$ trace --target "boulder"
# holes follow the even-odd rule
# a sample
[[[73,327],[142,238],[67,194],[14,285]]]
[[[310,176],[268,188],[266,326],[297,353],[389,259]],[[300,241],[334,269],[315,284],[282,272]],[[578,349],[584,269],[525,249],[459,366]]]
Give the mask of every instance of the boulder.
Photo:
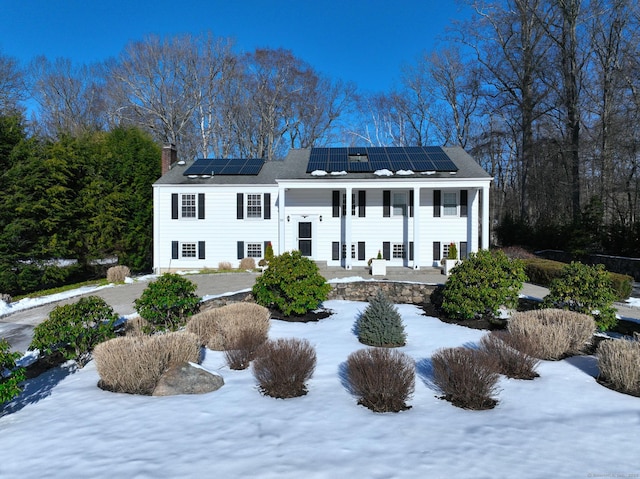
[[[162,374],[152,394],[154,396],[165,396],[185,394],[202,394],[215,391],[224,385],[224,381],[221,376],[214,374],[195,364],[186,362],[182,362],[171,366]]]

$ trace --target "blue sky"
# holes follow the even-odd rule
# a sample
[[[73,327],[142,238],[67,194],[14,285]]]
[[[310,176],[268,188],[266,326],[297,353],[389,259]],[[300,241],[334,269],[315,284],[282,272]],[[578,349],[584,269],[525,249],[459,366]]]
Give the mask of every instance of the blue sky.
[[[296,0],[182,0],[0,0],[0,12],[4,21],[0,33],[0,52],[26,62],[41,54],[52,60],[63,56],[79,63],[90,63],[118,55],[129,41],[141,40],[148,34],[168,35],[211,32],[216,36],[234,38],[237,51],[250,51],[258,47],[286,48],[324,74],[333,78],[356,82],[361,90],[372,92],[389,90],[399,78],[402,65],[413,62],[423,50],[437,48],[438,37],[443,35],[452,18],[461,16],[454,0],[427,1],[407,0]]]

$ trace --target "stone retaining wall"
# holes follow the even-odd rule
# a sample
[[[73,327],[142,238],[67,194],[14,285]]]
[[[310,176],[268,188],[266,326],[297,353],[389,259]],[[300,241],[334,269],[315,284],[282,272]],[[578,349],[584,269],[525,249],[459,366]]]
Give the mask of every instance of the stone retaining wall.
[[[640,258],[634,258],[596,254],[586,255],[581,258],[574,258],[570,253],[557,250],[544,250],[536,252],[536,255],[546,259],[568,263],[574,260],[579,260],[588,264],[603,264],[608,271],[624,274],[634,277],[635,281],[640,281]]]
[[[328,300],[347,300],[368,302],[376,295],[378,290],[381,290],[391,302],[399,304],[416,304],[429,303],[431,294],[437,285],[383,281],[363,281],[361,282],[352,282],[331,284],[332,288],[328,296]],[[201,311],[217,308],[231,303],[242,302],[253,302],[253,297],[251,293],[240,293],[234,295],[221,297],[209,300],[201,305]]]

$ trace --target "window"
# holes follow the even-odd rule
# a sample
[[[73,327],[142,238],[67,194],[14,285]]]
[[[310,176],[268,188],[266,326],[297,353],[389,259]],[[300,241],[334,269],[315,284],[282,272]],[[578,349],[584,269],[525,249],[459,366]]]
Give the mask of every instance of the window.
[[[181,194],[181,214],[182,218],[196,218],[196,194]]]
[[[392,246],[392,258],[396,259],[400,258],[400,259],[405,257],[404,244],[402,243],[394,243]]]
[[[197,254],[196,243],[182,243],[181,246],[181,257],[184,258],[196,258]]]
[[[262,258],[262,244],[260,243],[248,243],[247,246],[247,252],[246,257],[255,258]]]
[[[247,194],[247,218],[262,218],[262,194]]]
[[[446,192],[442,194],[443,200],[443,208],[445,216],[457,216],[457,202],[456,193],[454,192],[450,193]]]
[[[406,216],[406,209],[407,205],[406,200],[406,193],[397,193],[393,192],[393,216]]]

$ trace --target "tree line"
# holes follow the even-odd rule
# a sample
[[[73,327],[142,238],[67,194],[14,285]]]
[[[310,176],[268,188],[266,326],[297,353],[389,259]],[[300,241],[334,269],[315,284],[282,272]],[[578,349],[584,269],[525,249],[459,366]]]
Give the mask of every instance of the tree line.
[[[78,65],[67,59],[35,58],[26,66],[0,53],[0,114],[18,117],[25,144],[36,144],[41,163],[61,158],[79,143],[98,144],[116,132],[148,136],[156,144],[175,143],[184,157],[258,157],[277,161],[291,148],[334,145],[458,145],[469,151],[494,178],[491,195],[494,240],[503,244],[517,243],[537,248],[550,247],[640,256],[640,184],[638,177],[640,134],[640,8],[634,0],[465,0],[463,20],[453,22],[436,50],[426,51],[399,72],[398,87],[386,92],[359,92],[355,85],[325,76],[288,50],[265,48],[238,54],[231,40],[210,34],[167,37],[150,36],[128,44],[118,56],[93,65]],[[31,158],[13,152],[10,144],[0,144],[5,182],[19,179],[6,173]],[[48,226],[48,232],[72,224],[64,219]],[[72,182],[62,185],[70,191],[86,187]],[[26,119],[26,101],[35,106]],[[156,167],[154,156],[141,154],[139,161],[146,157]]]

